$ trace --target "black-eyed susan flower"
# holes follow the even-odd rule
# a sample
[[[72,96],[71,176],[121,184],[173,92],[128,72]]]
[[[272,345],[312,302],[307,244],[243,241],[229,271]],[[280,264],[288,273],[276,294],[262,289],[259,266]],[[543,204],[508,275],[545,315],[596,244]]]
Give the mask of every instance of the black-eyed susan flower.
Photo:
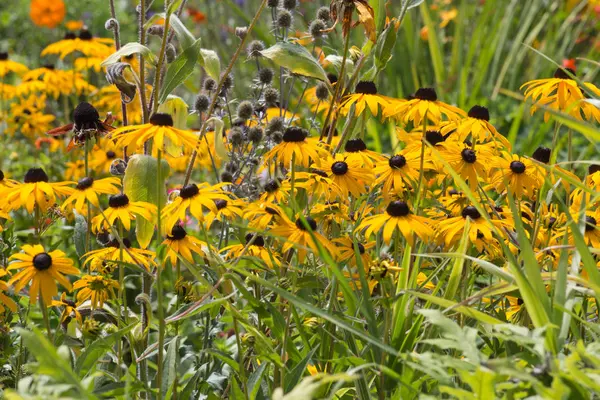
[[[121,104],[122,100],[121,93],[115,85],[109,85],[101,88],[92,94],[93,102],[98,109],[104,112],[110,112],[119,120],[123,121]],[[142,121],[142,113],[140,101],[132,101],[126,104],[127,115],[127,119],[130,124],[140,124]],[[150,96],[152,88],[149,84],[146,87],[147,96]]]
[[[96,90],[96,87],[87,82],[81,73],[75,71],[61,70],[56,69],[53,65],[45,65],[45,66],[31,70],[23,75],[21,83],[15,87],[18,95],[22,96],[37,93],[44,93],[56,99],[61,95],[68,96],[72,94],[82,95],[91,93]]]
[[[73,289],[78,291],[76,296],[77,302],[80,305],[89,299],[90,302],[90,307],[93,309],[102,308],[105,302],[115,297],[115,289],[119,290],[119,283],[115,280],[99,275],[85,275],[73,284]]]
[[[365,237],[368,238],[373,234],[382,230],[384,242],[389,244],[395,231],[399,230],[408,243],[414,245],[414,235],[417,235],[421,240],[425,241],[433,237],[433,230],[430,226],[433,222],[428,218],[416,215],[412,213],[408,204],[403,201],[393,201],[388,204],[385,212],[380,215],[376,215],[365,218],[357,228],[356,232],[365,231]]]
[[[475,244],[479,251],[483,251],[484,241],[492,242],[494,240],[493,235],[495,230],[501,232],[502,228],[510,226],[506,221],[492,218],[488,221],[482,216],[475,206],[467,206],[462,211],[460,216],[452,217],[438,221],[437,225],[437,239],[440,244],[444,244],[446,248],[450,248],[460,240],[462,236],[468,220],[468,235],[471,243]]]
[[[125,247],[121,249],[120,244],[117,239],[113,239],[102,248],[85,253],[82,257],[84,261],[83,266],[89,265],[92,271],[104,272],[99,269],[106,267],[104,265],[108,263],[121,261],[125,263],[133,264],[141,266],[148,270],[153,266],[157,266],[154,260],[155,256],[155,252],[148,250],[133,248],[128,238],[121,239]]]
[[[85,29],[80,31],[78,38],[71,33],[67,33],[64,39],[49,45],[43,49],[41,55],[44,56],[52,54],[60,55],[59,56],[62,60],[68,55],[75,52],[79,52],[88,57],[102,58],[103,59],[109,56],[114,50],[114,41],[109,38],[102,38],[94,37],[89,30]]]
[[[75,188],[75,190],[63,203],[62,208],[67,209],[74,206],[75,210],[82,215],[87,211],[87,202],[100,209],[98,194],[119,194],[120,178],[112,177],[96,180],[91,177],[87,177],[80,179]]]
[[[9,289],[8,285],[4,280],[0,280],[0,314],[4,313],[6,308],[13,312],[13,313],[17,311],[17,306],[16,302],[5,294],[2,292],[7,292]],[[7,275],[6,269],[0,269],[0,278],[1,278]]]
[[[126,147],[134,149],[142,147],[146,141],[152,140],[157,149],[164,150],[171,156],[181,156],[181,147],[195,148],[198,141],[198,136],[191,132],[175,128],[172,116],[164,113],[156,113],[151,116],[149,123],[141,125],[131,125],[118,128],[111,134],[111,138],[115,141],[117,147]],[[165,147],[168,142],[171,145]]]
[[[178,259],[178,255],[182,257],[190,263],[194,263],[193,254],[197,254],[202,257],[206,257],[209,246],[207,243],[187,234],[186,230],[181,225],[177,224],[171,230],[162,244],[166,246],[167,250],[166,256],[170,261],[172,266],[176,265]]]
[[[334,258],[338,258],[338,252],[335,246],[324,236],[317,231],[317,223],[312,217],[308,216],[302,217],[299,214],[295,222],[291,221],[287,216],[281,215],[277,222],[277,225],[269,231],[275,236],[284,241],[283,250],[284,253],[294,248],[297,250],[299,263],[305,259],[308,249],[312,250],[314,253],[319,254],[319,247],[327,252]]]
[[[14,73],[20,75],[28,71],[28,67],[23,64],[10,60],[7,52],[0,52],[0,78],[5,76],[10,73]]]
[[[338,261],[343,262],[347,262],[350,267],[357,265],[355,246],[358,248],[358,254],[361,259],[363,268],[368,268],[369,264],[370,266],[371,258],[368,251],[377,244],[373,241],[364,243],[356,239],[353,239],[349,237],[341,237],[333,240],[339,251],[339,257]]]
[[[267,181],[263,187],[263,191],[259,197],[259,201],[266,203],[285,203],[289,198],[291,189],[291,185],[289,180],[285,180],[281,181],[275,178]]]
[[[258,230],[264,230],[271,225],[276,222],[279,217],[284,214],[283,210],[276,205],[271,203],[267,203],[260,201],[249,203],[244,211],[243,219],[249,221],[249,227]]]
[[[333,198],[344,196],[339,186],[336,184],[329,178],[327,173],[320,169],[312,168],[307,172],[297,172],[295,176],[296,182],[296,186],[305,190],[306,190],[313,200],[318,199],[323,196],[327,198]]]
[[[58,292],[56,282],[60,283],[64,287],[71,292],[72,286],[65,275],[77,275],[81,272],[73,265],[73,261],[66,257],[65,253],[59,250],[48,252],[40,245],[23,245],[21,249],[24,252],[14,254],[8,259],[14,261],[9,264],[7,270],[21,270],[8,281],[9,285],[14,285],[16,292],[20,292],[24,286],[31,282],[29,293],[30,303],[34,303],[40,296],[46,306],[52,304],[52,297],[57,296]]]
[[[460,109],[445,103],[438,100],[436,91],[432,88],[419,88],[412,99],[392,102],[388,105],[384,111],[384,117],[390,117],[406,124],[411,122],[416,126],[421,126],[423,119],[427,118],[432,124],[437,125],[444,119],[449,120],[457,120],[467,115]]]
[[[490,118],[488,109],[486,107],[475,105],[469,111],[466,118],[456,120],[443,124],[440,130],[443,135],[451,134],[452,139],[461,143],[468,140],[472,143],[481,143],[496,142],[508,150],[512,147],[506,138],[498,132],[494,126],[489,121]]]
[[[245,244],[237,244],[225,247],[219,252],[226,253],[225,258],[229,260],[244,256],[248,258],[255,258],[261,260],[267,267],[272,269],[281,263],[279,256],[273,251],[265,248],[265,241],[264,237],[249,232],[245,237]]]
[[[471,191],[475,192],[479,183],[480,179],[487,179],[488,163],[493,159],[494,155],[484,146],[478,146],[472,148],[458,142],[447,142],[440,151],[440,155],[461,178],[467,182]]]
[[[236,200],[230,199],[228,200],[219,199],[215,200],[216,211],[210,210],[204,217],[205,225],[208,230],[216,220],[221,222],[228,221],[232,221],[239,217],[240,219],[243,214],[243,208],[245,204],[243,200]]]
[[[4,199],[0,199],[0,207],[9,210],[15,210],[24,207],[29,213],[33,213],[35,206],[38,206],[42,212],[46,212],[48,208],[56,203],[56,199],[62,197],[70,195],[75,190],[69,186],[75,182],[64,182],[50,183],[46,172],[41,168],[30,168],[25,175],[23,184],[14,187],[8,190]],[[2,207],[3,203],[7,207]]]
[[[96,144],[92,150],[90,156],[89,167],[99,174],[105,174],[110,172],[110,167],[114,160],[116,160],[118,157],[117,149],[112,140],[106,139]]]
[[[199,185],[192,183],[185,186],[179,190],[179,194],[172,202],[165,206],[162,212],[162,218],[165,222],[167,231],[172,229],[178,221],[184,221],[186,218],[186,213],[188,209],[191,215],[195,217],[198,221],[203,221],[204,217],[203,212],[204,208],[216,213],[217,209],[216,200],[223,200],[227,201],[231,199],[227,193],[222,190],[225,183],[216,184],[212,186],[205,182]]]
[[[67,150],[69,151],[76,146],[80,147],[85,145],[86,141],[99,136],[103,136],[110,131],[114,129],[111,124],[113,118],[108,115],[105,121],[101,121],[99,113],[93,105],[87,102],[80,102],[75,109],[73,113],[73,122],[63,126],[51,130],[45,133],[52,136],[62,135],[68,132],[73,132],[73,136]]]
[[[373,182],[374,176],[372,171],[362,166],[361,160],[355,159],[349,159],[340,154],[336,154],[335,158],[329,157],[322,162],[323,167],[328,166],[325,170],[332,182],[338,186],[344,197],[350,194],[356,198],[367,192],[367,186]]]
[[[122,223],[125,230],[130,230],[131,226],[131,221],[140,217],[152,223],[157,212],[157,206],[153,204],[141,201],[135,202],[131,202],[126,194],[116,194],[109,197],[109,207],[101,214],[92,219],[92,232],[108,231],[115,223],[118,219]]]
[[[82,316],[78,309],[76,304],[74,301],[67,299],[67,296],[65,292],[63,292],[59,300],[52,300],[52,303],[47,307],[55,307],[62,308],[62,312],[60,318],[61,324],[68,324],[74,317],[80,326],[83,322]]]
[[[18,181],[7,178],[2,170],[0,170],[0,193],[6,192],[6,191],[19,185]]]
[[[442,206],[444,211],[444,215],[457,216],[461,215],[462,210],[469,204],[469,200],[463,193],[453,188],[451,188],[445,191],[444,195],[440,196],[438,199]]]
[[[392,99],[378,94],[375,83],[368,81],[361,81],[356,85],[354,93],[344,96],[341,101],[340,106],[340,115],[347,115],[349,112],[351,107],[355,104],[355,116],[360,116],[367,108],[373,116],[377,116],[380,108],[384,108],[389,106]]]
[[[344,155],[347,159],[352,160],[357,159],[361,160],[363,166],[369,168],[373,168],[374,164],[377,162],[383,161],[385,158],[377,152],[372,151],[367,148],[366,144],[363,140],[359,138],[355,138],[347,141],[344,146]]]
[[[579,178],[573,173],[555,164],[550,165],[552,149],[546,147],[540,146],[533,153],[531,157],[533,163],[539,170],[538,174],[541,176],[548,175],[552,186],[560,180],[564,187],[568,190],[571,184],[575,183],[576,184],[581,182]],[[548,165],[548,167],[544,167],[543,165]]]
[[[598,225],[598,221],[600,221],[600,212],[597,210],[593,211],[587,211],[585,217],[585,222],[584,239],[587,245],[592,247],[596,249],[600,249],[600,228]],[[570,238],[570,242],[575,243],[572,235]]]
[[[77,181],[85,176],[85,160],[76,160],[74,161],[70,161],[65,163],[65,172],[64,174],[66,179],[73,181]]]
[[[340,201],[328,201],[323,203],[317,203],[312,206],[311,215],[317,222],[323,226],[323,230],[328,230],[334,223],[340,225],[345,221],[349,222],[352,221],[352,213],[351,213],[348,205]]]
[[[308,168],[312,160],[319,167],[321,158],[327,151],[320,147],[316,143],[307,140],[308,135],[308,131],[299,127],[291,126],[286,128],[283,137],[283,141],[275,146],[263,156],[265,164],[271,161],[276,161],[287,167],[292,163],[292,159],[294,159],[294,163]]]
[[[382,184],[382,196],[387,200],[396,195],[400,195],[407,191],[411,190],[417,186],[420,174],[421,162],[419,153],[402,151],[386,160],[377,163],[373,171],[377,177],[374,182],[373,186],[376,187]],[[434,167],[428,159],[423,162],[423,170],[429,170]]]
[[[499,193],[503,193],[507,188],[518,198],[525,196],[530,198],[534,198],[536,192],[541,187],[544,182],[544,177],[540,174],[540,170],[534,166],[531,160],[507,153],[503,152],[501,156],[493,159],[490,164],[490,171],[489,182]]]
[[[0,210],[0,233],[3,232],[4,228],[5,221],[11,220],[10,219],[10,215],[6,212],[1,209]]]

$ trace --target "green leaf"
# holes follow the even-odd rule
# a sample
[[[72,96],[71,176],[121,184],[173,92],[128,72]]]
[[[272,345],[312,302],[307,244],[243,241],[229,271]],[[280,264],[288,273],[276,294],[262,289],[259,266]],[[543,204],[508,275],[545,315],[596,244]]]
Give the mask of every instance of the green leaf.
[[[187,78],[193,71],[198,59],[200,52],[200,39],[197,39],[192,45],[188,47],[168,66],[164,80],[164,81],[160,88],[159,103],[163,103],[169,94]]]
[[[86,347],[77,360],[75,366],[75,370],[81,378],[85,378],[95,365],[98,365],[98,360],[106,354],[116,342],[118,340],[119,340],[136,325],[132,324],[124,328],[107,336],[99,338]]]
[[[214,143],[216,155],[223,161],[229,161],[229,155],[224,142],[221,138],[223,137],[224,124],[223,120],[216,117],[212,117],[206,122],[214,124],[214,139],[215,143]]]
[[[318,345],[311,349],[308,353],[290,372],[285,375],[285,382],[284,387],[286,393],[291,391],[300,381],[306,371],[308,365],[314,354],[318,348]]]
[[[393,22],[387,26],[379,36],[376,44],[375,51],[375,64],[376,68],[380,71],[384,69],[389,61],[392,57],[392,53],[395,47],[398,34],[398,30]]]
[[[264,375],[267,370],[268,362],[262,362],[258,369],[251,374],[248,379],[247,384],[248,392],[248,396],[249,400],[255,400],[261,385],[260,385]]]
[[[86,245],[87,223],[84,217],[78,214],[75,214],[75,223],[73,237],[76,252],[79,257],[83,256],[86,252]]]
[[[215,51],[206,49],[201,49],[200,52],[199,62],[201,66],[205,69],[208,75],[212,78],[218,81],[220,79],[221,69],[220,59]]]
[[[169,393],[172,387],[176,377],[177,373],[177,368],[179,364],[179,355],[180,337],[176,335],[171,341],[168,347],[167,352],[164,363],[163,370],[162,389],[162,393]],[[167,398],[171,398],[168,395]]]
[[[288,69],[294,74],[316,78],[323,81],[328,82],[327,76],[324,70],[319,63],[311,54],[307,49],[300,45],[294,43],[280,42],[260,52],[262,56],[269,59],[279,66]]]
[[[442,307],[449,308],[458,312],[468,317],[475,319],[482,323],[494,325],[497,324],[502,324],[505,323],[495,318],[473,308],[461,305],[453,301],[441,298],[424,293],[419,292],[415,291],[407,291],[417,297]]]
[[[131,42],[126,44],[119,50],[112,54],[104,60],[100,65],[104,67],[121,61],[121,58],[127,56],[134,54],[141,54],[148,61],[153,64],[156,64],[156,58],[149,48],[139,43],[135,42]]]
[[[170,27],[175,33],[181,45],[182,49],[185,49],[192,45],[196,40],[192,33],[186,28],[178,17],[174,14],[170,14],[169,19],[169,23]],[[166,19],[165,13],[158,13],[153,15],[147,21],[144,25],[144,28],[147,29],[154,25],[161,19]]]
[[[133,155],[129,160],[123,181],[124,191],[131,201],[144,201],[158,206],[160,201],[163,206],[166,201],[165,179],[169,174],[169,164],[164,160],[161,161],[161,170],[162,182],[157,182],[158,170],[158,159],[147,155]],[[136,236],[139,243],[142,248],[147,248],[152,238],[154,231],[155,221],[149,221],[138,217],[136,220]],[[162,187],[160,199],[158,197],[158,186]]]

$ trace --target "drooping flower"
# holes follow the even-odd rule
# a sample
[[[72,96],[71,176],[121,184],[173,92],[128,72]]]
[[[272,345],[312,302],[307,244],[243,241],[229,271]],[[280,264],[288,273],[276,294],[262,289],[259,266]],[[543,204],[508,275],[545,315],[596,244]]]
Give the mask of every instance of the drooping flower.
[[[157,212],[157,206],[150,203],[139,201],[131,202],[126,194],[117,194],[109,197],[109,207],[100,214],[92,219],[92,232],[108,231],[115,223],[118,219],[122,223],[125,230],[130,230],[131,226],[131,221],[136,219],[138,216],[148,221],[152,222]]]
[[[536,191],[540,189],[544,181],[543,177],[540,173],[539,169],[534,166],[531,160],[504,152],[501,157],[496,157],[490,164],[491,170],[489,180],[490,185],[496,189],[499,193],[503,193],[507,188],[518,198],[525,196],[531,198],[535,196]]]
[[[287,168],[292,162],[294,158],[294,164],[309,167],[311,161],[319,165],[321,157],[327,152],[315,143],[307,140],[308,135],[308,131],[298,127],[292,126],[285,129],[283,136],[283,141],[274,147],[263,156],[265,165],[270,161],[276,161],[282,164]]]
[[[42,212],[46,212],[50,206],[55,204],[57,198],[70,195],[74,189],[70,187],[74,182],[66,182],[48,183],[49,179],[45,171],[41,168],[31,168],[26,173],[24,179],[24,183],[7,190],[5,198],[0,198],[0,207],[9,210],[15,210],[24,207],[30,214],[33,213],[35,206],[38,206]]]
[[[100,209],[98,194],[119,194],[120,178],[112,177],[96,180],[90,177],[86,177],[79,180],[74,192],[63,202],[62,209],[67,209],[74,206],[78,213],[84,215],[87,209],[86,205],[88,203]]]
[[[125,238],[123,240],[124,248],[121,248],[120,244],[117,239],[113,239],[102,248],[88,252],[82,256],[84,266],[89,265],[91,270],[101,272],[105,265],[111,262],[121,261],[125,263],[138,265],[148,270],[153,266],[156,266],[155,257],[155,252],[148,250],[133,248],[129,239]]]
[[[433,124],[438,125],[444,118],[447,120],[457,120],[464,117],[466,113],[460,109],[445,103],[438,100],[436,91],[432,88],[419,88],[415,94],[413,99],[393,102],[384,110],[384,117],[393,118],[400,122],[407,123],[412,122],[415,127],[421,126],[422,122],[425,118]]]
[[[166,258],[170,260],[172,266],[175,266],[178,260],[178,255],[182,257],[190,263],[194,263],[193,254],[197,254],[204,258],[208,255],[206,249],[210,248],[208,244],[188,234],[181,225],[177,224],[171,230],[166,239],[161,243],[167,247]]]
[[[18,75],[22,75],[24,73],[28,71],[28,67],[23,64],[10,60],[7,52],[0,52],[0,78],[5,76],[12,72]]]
[[[367,108],[373,116],[377,116],[380,108],[384,108],[390,105],[391,98],[386,97],[378,94],[376,85],[372,82],[362,81],[356,85],[355,92],[342,98],[340,105],[340,114],[346,116],[349,112],[351,107],[355,104],[355,109],[354,116],[360,116]]]
[[[115,289],[119,289],[119,283],[115,280],[99,275],[85,275],[73,284],[73,290],[78,290],[76,298],[79,305],[90,299],[91,310],[92,309],[102,308],[105,302],[115,297]]]
[[[251,233],[248,233],[245,237],[246,244],[237,244],[225,247],[219,252],[226,253],[225,258],[228,260],[241,257],[250,258],[255,258],[260,260],[268,267],[272,269],[281,262],[280,258],[275,251],[267,249],[265,246],[265,240],[262,236]]]

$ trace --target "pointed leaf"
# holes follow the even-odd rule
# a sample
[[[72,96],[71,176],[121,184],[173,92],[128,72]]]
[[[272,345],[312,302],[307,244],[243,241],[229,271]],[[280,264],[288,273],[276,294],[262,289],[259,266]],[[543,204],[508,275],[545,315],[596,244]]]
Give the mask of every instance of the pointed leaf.
[[[200,52],[200,39],[197,39],[191,46],[187,48],[168,66],[163,83],[160,89],[159,103],[163,103],[169,94],[187,78],[193,71],[198,59]]]
[[[324,70],[316,59],[311,54],[307,49],[300,45],[294,43],[280,42],[260,52],[262,56],[269,59],[279,66],[286,68],[295,74],[305,76],[312,77],[323,81],[328,82],[326,74]]]

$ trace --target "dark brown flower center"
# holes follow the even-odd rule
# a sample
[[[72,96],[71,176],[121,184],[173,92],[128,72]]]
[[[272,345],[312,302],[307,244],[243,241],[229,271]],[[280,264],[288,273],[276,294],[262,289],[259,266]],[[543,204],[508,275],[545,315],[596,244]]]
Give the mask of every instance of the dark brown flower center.
[[[331,167],[331,171],[336,175],[345,175],[348,171],[348,165],[346,162],[342,161],[338,161],[334,163],[333,163]]]
[[[114,151],[110,150],[106,152],[106,156],[108,159],[112,159],[116,158],[116,153]]]
[[[217,199],[216,201],[215,199],[215,204],[218,210],[220,210],[226,208],[228,203],[226,200],[221,199]]]
[[[55,68],[56,67],[52,64],[46,64],[42,66],[42,68],[50,70],[54,70]]]
[[[73,120],[76,126],[80,129],[89,129],[95,127],[95,123],[99,121],[100,117],[98,111],[89,103],[85,102],[81,102],[75,109],[73,115]]]
[[[431,88],[421,88],[416,91],[414,97],[420,100],[435,101],[437,101],[437,95],[435,89]]]
[[[184,239],[187,235],[187,233],[184,228],[180,225],[175,225],[172,229],[170,235],[166,235],[169,240],[176,240],[176,241]]]
[[[523,162],[519,161],[512,161],[510,165],[510,167],[511,171],[517,174],[521,174],[525,172],[526,168],[525,164]]]
[[[65,33],[63,40],[74,40],[76,37],[75,33],[71,32],[66,32],[68,33]]]
[[[39,271],[43,271],[49,269],[52,265],[52,257],[47,253],[40,253],[33,257],[33,264],[35,268]]]
[[[317,224],[315,220],[312,217],[306,216],[303,222],[303,218],[298,218],[295,223],[298,229],[305,231],[315,231],[317,228]]]
[[[356,139],[351,139],[347,141],[344,148],[346,152],[358,152],[362,151],[367,150],[367,147],[365,143],[362,139],[358,138]]]
[[[303,142],[306,138],[308,135],[308,131],[302,128],[296,127],[288,127],[285,131],[283,137],[283,141],[288,142]]]
[[[257,235],[252,243],[252,245],[260,247],[264,247],[265,244],[263,236]],[[249,233],[245,235],[246,244],[250,242],[255,235],[253,233]]]
[[[477,159],[475,151],[469,148],[466,148],[461,151],[461,156],[463,160],[467,163],[475,163],[476,159]]]
[[[164,113],[154,113],[150,118],[150,122],[152,125],[159,126],[173,126],[173,120],[171,116],[171,115]]]
[[[365,253],[365,248],[363,244],[359,243],[357,243],[357,245],[359,252],[361,255]]]
[[[592,175],[593,174],[599,171],[600,171],[600,164],[593,164],[588,167],[588,174]]]
[[[436,145],[437,143],[444,142],[447,138],[438,131],[427,131],[425,136],[425,140],[432,145]]]
[[[327,173],[319,169],[312,168],[310,171],[312,173],[318,175],[322,177],[328,177]]]
[[[8,60],[8,53],[6,52],[0,52],[0,61],[3,61]]]
[[[106,244],[105,247],[109,247],[118,248],[120,247],[120,245],[119,241],[115,238]],[[122,241],[123,243],[126,248],[130,248],[131,246],[131,241],[127,238],[123,238]]]
[[[569,68],[559,68],[555,71],[554,76],[554,78],[561,79],[572,79],[565,71],[565,70],[572,74],[573,75],[575,75],[575,71],[573,69]]]
[[[183,199],[188,199],[193,197],[199,194],[199,189],[196,184],[192,183],[185,186],[180,190],[180,197]]]
[[[271,207],[265,207],[265,210],[268,214],[273,215],[279,215],[279,212],[275,209]]]
[[[2,170],[0,170],[0,181],[4,180],[5,176]]]
[[[82,29],[79,35],[79,39],[87,41],[91,40],[93,37],[93,36],[89,30],[86,29]]]
[[[597,222],[595,218],[591,216],[587,215],[585,219],[586,224],[585,229],[586,232],[590,232],[595,230],[596,228]]]
[[[110,196],[109,201],[109,206],[112,208],[126,207],[129,203],[129,199],[127,195],[123,194],[116,194],[118,195],[114,195]]]
[[[26,173],[24,177],[24,182],[27,183],[48,182],[49,180],[48,176],[42,168],[30,168]]]
[[[376,95],[377,93],[377,88],[375,84],[373,82],[369,81],[362,81],[357,84],[355,89],[355,93],[361,94],[365,94]]]
[[[388,163],[390,167],[395,169],[399,169],[403,168],[406,164],[406,158],[402,155],[394,155],[394,156],[390,158]]]
[[[463,218],[467,218],[468,217],[474,220],[475,220],[481,217],[481,215],[479,211],[473,206],[468,206],[463,209],[461,214]]]
[[[407,203],[403,201],[394,201],[390,202],[386,209],[386,211],[390,216],[395,217],[401,217],[406,216],[410,214],[410,209]]]
[[[468,115],[469,117],[481,120],[489,121],[490,118],[488,109],[485,107],[477,105],[475,105],[469,110]]]
[[[85,177],[81,179],[80,179],[77,184],[76,189],[83,191],[89,188],[93,185],[94,181],[95,180],[91,177]]]
[[[540,146],[536,149],[532,155],[532,158],[538,161],[546,164],[549,163],[551,155],[551,149],[549,148]]]

